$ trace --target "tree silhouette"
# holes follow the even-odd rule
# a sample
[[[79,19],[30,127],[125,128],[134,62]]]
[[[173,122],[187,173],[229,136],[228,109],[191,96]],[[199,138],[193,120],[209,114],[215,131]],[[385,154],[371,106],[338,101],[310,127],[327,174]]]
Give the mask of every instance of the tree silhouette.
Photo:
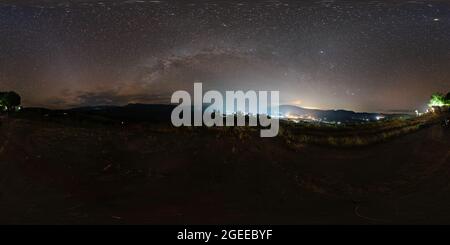
[[[7,111],[9,111],[17,109],[21,104],[21,99],[20,95],[15,92],[11,91],[9,92],[0,92],[0,110]]]

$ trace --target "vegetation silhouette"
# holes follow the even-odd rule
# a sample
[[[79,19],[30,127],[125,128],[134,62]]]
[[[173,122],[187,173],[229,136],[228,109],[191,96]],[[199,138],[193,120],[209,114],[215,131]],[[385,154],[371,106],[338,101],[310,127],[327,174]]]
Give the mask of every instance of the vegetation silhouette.
[[[15,111],[20,109],[21,102],[21,98],[19,94],[13,91],[9,91],[11,92],[0,92],[0,111]]]

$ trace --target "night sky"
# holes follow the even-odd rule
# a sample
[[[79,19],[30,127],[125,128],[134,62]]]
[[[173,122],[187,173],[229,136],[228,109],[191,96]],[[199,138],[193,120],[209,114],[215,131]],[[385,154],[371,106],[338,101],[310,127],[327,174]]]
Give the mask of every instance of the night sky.
[[[361,2],[320,1],[304,3],[297,1],[129,1],[16,1],[8,0],[0,5],[0,90],[14,90],[22,95],[24,105],[57,108],[98,105],[123,105],[129,103],[169,103],[171,94],[178,89],[192,90],[193,82],[203,82],[204,90],[279,90],[282,103],[325,109],[347,109],[359,111],[390,111],[424,109],[432,92],[450,92],[450,4],[443,1],[380,1]]]

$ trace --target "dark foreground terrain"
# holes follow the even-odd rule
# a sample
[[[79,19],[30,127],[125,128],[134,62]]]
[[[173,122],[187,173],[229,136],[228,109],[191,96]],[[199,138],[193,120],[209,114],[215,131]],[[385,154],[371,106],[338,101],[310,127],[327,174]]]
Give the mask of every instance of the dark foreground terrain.
[[[110,124],[88,123],[73,124],[42,118],[4,117],[0,126],[0,223],[5,224],[185,224],[241,223],[310,224],[420,224],[450,223],[450,131],[436,124],[385,142],[364,146],[342,148],[303,144],[290,147],[283,138],[260,138],[255,134],[247,134],[234,130],[219,130],[175,129],[159,123]]]

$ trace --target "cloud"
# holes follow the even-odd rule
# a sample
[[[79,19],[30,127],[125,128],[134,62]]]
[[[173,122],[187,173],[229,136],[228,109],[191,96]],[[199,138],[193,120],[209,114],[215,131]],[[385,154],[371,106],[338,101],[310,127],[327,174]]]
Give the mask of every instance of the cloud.
[[[131,103],[165,104],[169,103],[171,93],[161,91],[142,84],[138,84],[134,81],[129,83],[123,83],[111,89],[98,88],[85,91],[70,91],[66,90],[62,91],[60,96],[58,97],[49,98],[46,102],[47,105],[52,108],[68,108],[89,106],[108,105],[125,105]]]
[[[116,91],[101,91],[99,92],[81,92],[76,96],[74,106],[82,106],[105,105],[125,105],[131,103],[147,103],[151,104],[162,103],[168,103],[170,100],[170,94],[152,94],[143,92],[141,93],[125,94],[121,94]]]

